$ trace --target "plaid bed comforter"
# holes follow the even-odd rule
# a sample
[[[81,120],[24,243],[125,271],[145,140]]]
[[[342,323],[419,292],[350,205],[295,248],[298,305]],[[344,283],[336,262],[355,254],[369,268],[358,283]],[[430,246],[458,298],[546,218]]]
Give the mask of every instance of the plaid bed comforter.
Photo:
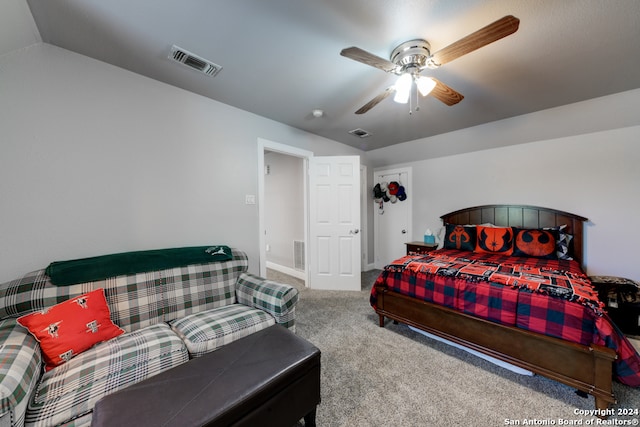
[[[594,344],[606,346],[615,350],[618,356],[613,368],[618,381],[634,387],[640,387],[640,357],[634,348],[608,317],[590,281],[575,261],[504,256],[443,249],[424,255],[407,256],[399,259],[386,266],[375,282],[370,295],[370,303],[375,309],[377,300],[376,287],[383,285],[394,292],[452,308],[477,317],[585,345]]]

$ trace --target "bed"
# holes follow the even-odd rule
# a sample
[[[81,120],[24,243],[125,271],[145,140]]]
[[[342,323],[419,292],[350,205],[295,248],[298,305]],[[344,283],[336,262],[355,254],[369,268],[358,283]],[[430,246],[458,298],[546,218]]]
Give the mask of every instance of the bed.
[[[385,318],[400,322],[485,355],[565,384],[594,397],[596,408],[604,414],[609,405],[616,402],[613,392],[613,379],[634,387],[640,386],[640,357],[633,347],[611,321],[584,271],[583,230],[584,217],[553,209],[520,205],[484,205],[460,210],[441,216],[449,243],[444,248],[425,254],[409,255],[393,262],[385,267],[372,287],[370,301],[379,317],[379,325],[384,328]],[[551,252],[545,239],[552,238],[554,247]],[[538,245],[530,244],[532,234]],[[475,231],[475,241],[468,238]],[[512,252],[504,250],[511,244]]]

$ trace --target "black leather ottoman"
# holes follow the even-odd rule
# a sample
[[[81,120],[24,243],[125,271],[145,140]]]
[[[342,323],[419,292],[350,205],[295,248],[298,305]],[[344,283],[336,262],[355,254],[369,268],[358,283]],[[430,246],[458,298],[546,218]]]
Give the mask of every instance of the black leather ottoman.
[[[224,346],[217,350],[103,398],[94,406],[92,427],[113,426],[275,426],[292,427],[304,416],[305,425],[315,425],[315,406],[320,403],[320,351],[312,344],[279,325],[278,324]]]

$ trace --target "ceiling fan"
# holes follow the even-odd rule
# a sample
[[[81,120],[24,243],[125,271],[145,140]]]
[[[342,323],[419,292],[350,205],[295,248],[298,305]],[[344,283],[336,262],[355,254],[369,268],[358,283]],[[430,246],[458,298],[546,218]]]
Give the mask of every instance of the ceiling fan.
[[[516,32],[519,26],[520,20],[514,16],[508,15],[494,22],[432,54],[430,50],[430,44],[424,39],[415,39],[402,43],[393,50],[388,61],[380,57],[356,47],[349,47],[342,50],[339,54],[348,58],[399,76],[397,82],[375,97],[355,112],[357,114],[364,114],[395,92],[394,102],[407,103],[411,96],[411,90],[415,81],[417,91],[423,96],[429,95],[450,106],[458,103],[463,99],[462,95],[437,79],[420,75],[425,68],[435,69],[453,60]]]

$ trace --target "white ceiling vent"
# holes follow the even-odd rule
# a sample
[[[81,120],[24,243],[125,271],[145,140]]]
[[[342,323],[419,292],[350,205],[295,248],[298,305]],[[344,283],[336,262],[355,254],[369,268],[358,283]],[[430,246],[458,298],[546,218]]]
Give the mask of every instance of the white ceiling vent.
[[[173,44],[169,58],[175,61],[183,64],[193,69],[210,76],[214,76],[218,74],[222,68],[222,67],[212,62],[202,58],[190,52]]]
[[[360,138],[365,138],[370,136],[372,135],[368,132],[360,128],[359,128],[349,131],[349,133],[356,136]]]

